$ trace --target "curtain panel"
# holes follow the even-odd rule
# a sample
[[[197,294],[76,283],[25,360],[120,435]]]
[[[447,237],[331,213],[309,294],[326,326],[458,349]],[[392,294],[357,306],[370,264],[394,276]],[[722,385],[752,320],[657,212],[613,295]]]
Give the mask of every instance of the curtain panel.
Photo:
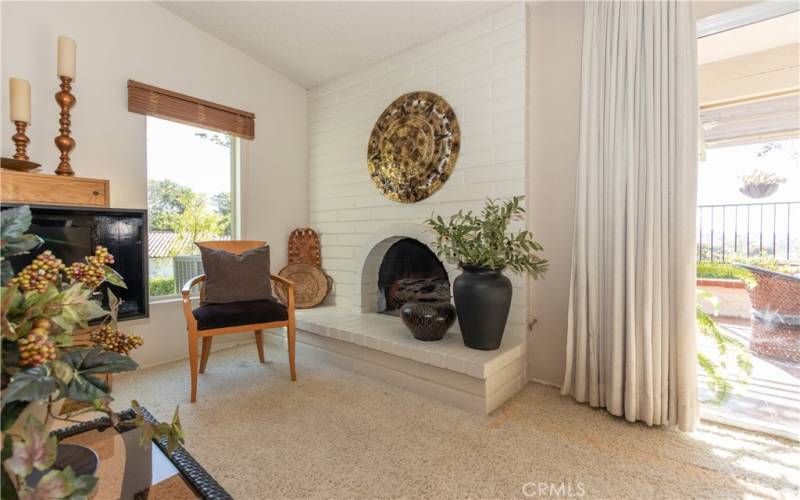
[[[698,119],[696,32],[692,1],[586,1],[585,9],[579,158],[565,377],[561,392],[631,421],[642,421],[649,425],[671,424],[692,431],[698,416],[695,329],[695,250]]]

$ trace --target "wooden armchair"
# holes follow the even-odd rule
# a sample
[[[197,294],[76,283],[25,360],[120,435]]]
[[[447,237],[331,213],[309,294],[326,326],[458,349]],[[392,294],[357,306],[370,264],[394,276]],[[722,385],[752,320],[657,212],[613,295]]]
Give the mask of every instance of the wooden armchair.
[[[296,381],[295,358],[296,328],[295,315],[295,297],[294,286],[292,282],[280,276],[270,275],[271,280],[287,287],[287,306],[274,301],[259,301],[224,304],[204,304],[206,275],[200,275],[188,281],[182,288],[183,311],[187,324],[190,369],[191,375],[191,402],[196,402],[197,383],[198,373],[204,373],[206,367],[214,336],[254,331],[260,363],[264,363],[263,329],[286,327],[291,380]],[[262,241],[245,241],[218,241],[196,242],[198,246],[223,250],[233,253],[240,254],[248,250],[267,245]],[[193,310],[190,297],[191,288],[200,284],[200,306]],[[197,341],[202,338],[202,351],[198,368],[198,350]]]

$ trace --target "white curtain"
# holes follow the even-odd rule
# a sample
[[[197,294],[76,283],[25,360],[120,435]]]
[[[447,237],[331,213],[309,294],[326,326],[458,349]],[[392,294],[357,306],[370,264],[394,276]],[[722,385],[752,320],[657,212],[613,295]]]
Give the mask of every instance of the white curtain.
[[[692,430],[697,419],[695,319],[695,252],[698,107],[697,88],[696,32],[692,1],[634,1],[585,2],[579,162],[568,331],[567,364],[562,392],[632,421],[640,420],[650,425],[678,425],[682,430]]]

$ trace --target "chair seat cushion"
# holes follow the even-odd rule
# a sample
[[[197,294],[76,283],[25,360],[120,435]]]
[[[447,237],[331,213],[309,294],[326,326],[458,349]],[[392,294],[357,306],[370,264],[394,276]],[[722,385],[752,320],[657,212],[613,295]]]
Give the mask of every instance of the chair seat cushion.
[[[281,321],[286,321],[288,317],[287,308],[283,305],[274,300],[257,300],[251,301],[224,303],[220,304],[214,303],[203,303],[197,308],[193,310],[193,314],[198,324],[198,330],[202,330]]]

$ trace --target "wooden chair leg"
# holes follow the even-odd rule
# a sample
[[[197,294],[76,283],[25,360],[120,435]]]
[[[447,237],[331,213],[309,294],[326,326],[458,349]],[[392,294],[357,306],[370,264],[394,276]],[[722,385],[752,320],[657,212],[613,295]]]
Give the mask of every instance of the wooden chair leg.
[[[190,400],[193,404],[196,400],[198,369],[198,353],[196,332],[189,330],[188,341],[189,357],[191,384],[191,396]]]
[[[264,347],[263,330],[255,330],[255,337],[258,354],[259,359],[260,363],[265,363]]]
[[[212,345],[213,337],[202,337],[202,345],[200,365],[199,369],[199,373],[205,373],[206,368],[208,360]]]
[[[291,378],[292,381],[296,381],[295,356],[296,332],[295,323],[291,317],[289,323],[287,327],[287,338],[289,359]]]

